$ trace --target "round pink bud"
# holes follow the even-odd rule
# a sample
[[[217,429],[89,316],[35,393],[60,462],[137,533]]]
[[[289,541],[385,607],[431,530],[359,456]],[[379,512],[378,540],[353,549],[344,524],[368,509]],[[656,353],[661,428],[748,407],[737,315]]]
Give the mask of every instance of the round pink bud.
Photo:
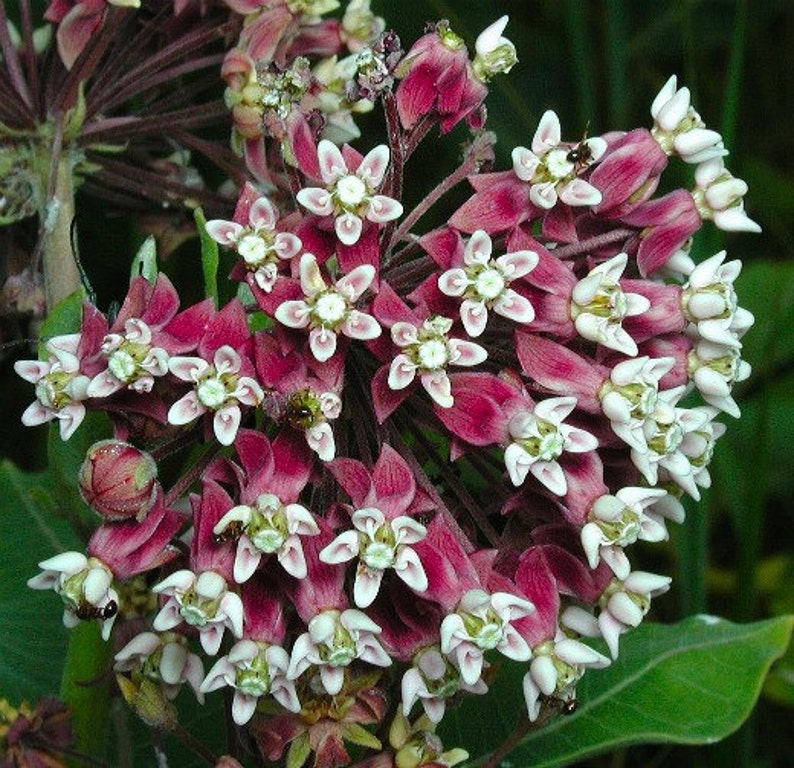
[[[150,455],[125,442],[113,439],[108,439],[94,443],[89,449],[79,472],[79,486],[82,497],[91,508],[107,521],[119,521],[134,517],[139,521],[144,518],[155,502],[157,491],[157,465]]]

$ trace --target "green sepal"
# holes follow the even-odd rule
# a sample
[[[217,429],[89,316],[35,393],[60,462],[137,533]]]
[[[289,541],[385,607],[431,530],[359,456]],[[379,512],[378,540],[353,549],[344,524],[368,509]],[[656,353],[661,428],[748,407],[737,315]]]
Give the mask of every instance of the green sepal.
[[[133,259],[130,273],[131,281],[137,277],[141,276],[151,283],[155,283],[158,275],[156,241],[154,237],[150,235],[146,238]]]
[[[206,229],[207,222],[202,209],[199,207],[194,210],[194,218],[197,228],[201,245],[201,257],[205,296],[213,299],[214,303],[218,307],[218,290],[217,277],[219,265],[219,251],[218,244],[211,238]]]

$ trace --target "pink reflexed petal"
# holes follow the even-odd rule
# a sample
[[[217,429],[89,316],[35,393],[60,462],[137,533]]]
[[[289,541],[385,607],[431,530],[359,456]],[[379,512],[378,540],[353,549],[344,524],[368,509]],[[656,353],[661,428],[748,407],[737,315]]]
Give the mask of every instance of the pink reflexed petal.
[[[330,141],[324,139],[320,141],[317,148],[317,152],[321,177],[326,184],[332,184],[339,178],[349,173],[347,165],[339,148]]]
[[[319,670],[323,686],[329,695],[333,696],[337,694],[341,691],[344,681],[344,670],[340,667],[335,667],[321,666]]]
[[[252,378],[243,376],[238,381],[233,396],[242,404],[250,406],[256,406],[260,404],[264,398],[264,393],[257,381]]]
[[[366,214],[366,218],[371,221],[377,223],[385,223],[396,219],[402,216],[404,210],[401,203],[389,197],[381,195],[375,195],[370,198]]]
[[[108,371],[104,371],[93,378],[88,387],[86,393],[89,397],[109,397],[109,396],[125,387],[125,383],[117,379]]]
[[[322,562],[333,564],[347,562],[357,556],[359,551],[359,536],[357,531],[353,530],[349,530],[344,532],[338,536],[328,545],[320,551],[319,558]]]
[[[225,246],[233,246],[243,233],[244,228],[239,223],[223,220],[211,220],[206,222],[205,228],[210,237],[216,242]]]
[[[231,405],[218,410],[215,414],[213,420],[213,425],[215,436],[222,445],[228,446],[233,443],[239,427],[241,419],[241,412],[239,406],[235,405]]]
[[[519,445],[515,443],[511,443],[505,450],[504,459],[508,474],[513,485],[517,487],[523,484],[528,473],[533,460],[531,456]]]
[[[364,567],[359,567],[354,584],[354,601],[357,607],[364,608],[370,606],[377,596],[384,574],[383,570],[375,570]]]
[[[256,710],[258,697],[247,694],[240,690],[236,690],[233,698],[232,709],[232,716],[235,723],[239,726],[245,725],[253,716]]]
[[[451,394],[451,383],[445,371],[433,371],[421,375],[420,379],[422,385],[434,401],[440,406],[444,408],[450,408],[454,404],[454,400]]]
[[[471,367],[479,364],[483,362],[487,359],[487,351],[481,346],[472,342],[456,339],[450,339],[448,343],[448,349],[450,353],[449,363],[453,365]]]
[[[261,551],[254,547],[249,538],[245,534],[239,538],[234,565],[234,579],[239,585],[251,578],[259,565],[262,555]]]
[[[206,407],[198,401],[197,394],[192,390],[171,406],[168,412],[167,418],[168,424],[178,425],[182,425],[190,423],[206,412]]]
[[[302,247],[302,242],[299,237],[291,233],[282,233],[277,234],[274,241],[274,249],[280,259],[285,260],[291,259],[299,253]]]
[[[417,554],[413,549],[406,547],[401,550],[395,562],[394,569],[399,578],[406,583],[409,587],[418,592],[423,592],[427,590],[428,586],[428,580],[421,562]]]
[[[544,182],[546,183],[532,185],[530,189],[530,201],[537,207],[546,210],[550,210],[556,205],[558,197],[556,187],[554,182]]]
[[[306,433],[306,441],[309,446],[318,456],[321,460],[327,461],[333,460],[335,453],[335,442],[331,426],[327,423],[323,423],[312,427]]]
[[[351,302],[355,302],[370,286],[375,277],[376,272],[374,266],[367,264],[363,264],[350,271],[349,273],[338,280],[335,287],[342,294]]]
[[[353,245],[358,241],[361,234],[363,223],[359,217],[351,213],[345,213],[335,218],[335,231],[338,238],[344,245]]]
[[[35,401],[26,408],[21,417],[22,425],[32,427],[45,423],[55,418],[56,414],[52,409],[44,407],[38,400]]]
[[[278,553],[277,558],[284,570],[296,579],[302,579],[306,577],[308,571],[304,553],[299,537],[294,535],[288,537],[280,551]]]
[[[249,212],[249,222],[252,227],[256,229],[265,229],[274,230],[278,219],[278,214],[272,203],[265,197],[260,197],[252,205]]]
[[[413,382],[416,374],[416,366],[407,355],[398,355],[392,362],[389,369],[388,382],[389,388],[393,390],[400,390],[405,388]]]
[[[532,151],[536,154],[540,154],[557,146],[561,140],[561,128],[559,119],[555,112],[551,110],[547,110],[542,116],[533,138],[532,143]]]
[[[201,358],[197,357],[177,357],[169,358],[168,365],[169,369],[172,374],[183,381],[196,382],[202,374],[206,372],[209,368],[209,364]]]
[[[496,313],[513,321],[519,323],[529,323],[533,321],[535,317],[535,312],[533,307],[529,300],[512,290],[508,288],[504,292],[497,300],[492,307]]]
[[[465,272],[462,268],[453,268],[441,274],[438,279],[438,286],[440,291],[446,295],[451,297],[455,297],[463,295],[469,283],[468,279]]]
[[[377,146],[368,152],[364,158],[356,171],[356,175],[369,184],[370,189],[374,189],[378,187],[382,181],[390,159],[390,154],[388,146],[383,144]]]
[[[464,251],[464,262],[468,265],[486,265],[490,259],[492,251],[492,242],[490,236],[483,230],[476,230],[472,235],[467,244]]]
[[[369,340],[377,338],[381,335],[382,329],[375,319],[371,315],[355,310],[351,310],[341,328],[342,333],[350,338],[361,340]]]
[[[554,461],[536,461],[528,469],[538,481],[554,494],[560,496],[564,496],[567,492],[567,482],[564,474],[558,462]]]
[[[332,214],[334,209],[333,203],[331,195],[326,189],[314,187],[310,187],[299,190],[296,196],[297,201],[312,213],[321,216],[326,216]]]
[[[508,280],[513,280],[524,276],[533,270],[539,261],[538,255],[534,251],[524,250],[506,254],[497,258],[496,262]]]
[[[460,313],[461,321],[468,335],[475,338],[481,335],[484,331],[486,327],[488,316],[488,311],[484,302],[467,299],[462,302],[460,309]]]
[[[573,453],[578,453],[594,451],[598,446],[598,439],[590,433],[578,428],[570,427],[563,427],[561,431],[565,434],[565,441],[564,450]]]
[[[293,300],[284,302],[277,307],[275,313],[275,318],[284,325],[293,328],[306,328],[309,324],[311,311],[305,301],[301,300]]]
[[[30,360],[16,361],[14,364],[14,370],[22,378],[31,383],[36,383],[49,372],[51,367],[50,363]]]
[[[599,204],[602,199],[602,195],[600,191],[590,184],[579,178],[575,178],[563,186],[559,191],[559,197],[561,201],[570,206],[591,206]]]
[[[336,333],[323,327],[311,329],[309,336],[309,345],[313,355],[319,362],[325,362],[331,358],[335,352],[337,347],[337,337]]]

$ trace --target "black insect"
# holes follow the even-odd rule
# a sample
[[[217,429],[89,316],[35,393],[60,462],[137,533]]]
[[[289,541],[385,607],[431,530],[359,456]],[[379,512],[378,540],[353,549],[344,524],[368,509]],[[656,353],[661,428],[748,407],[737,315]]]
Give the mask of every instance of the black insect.
[[[562,703],[561,713],[565,715],[570,715],[574,713],[578,708],[578,703],[576,699],[570,699]]]
[[[588,164],[592,158],[592,149],[586,141],[582,141],[581,143],[570,149],[566,156],[567,161],[580,167]]]
[[[243,524],[239,521],[232,521],[223,531],[213,534],[213,539],[216,544],[222,544],[236,539],[243,533]]]

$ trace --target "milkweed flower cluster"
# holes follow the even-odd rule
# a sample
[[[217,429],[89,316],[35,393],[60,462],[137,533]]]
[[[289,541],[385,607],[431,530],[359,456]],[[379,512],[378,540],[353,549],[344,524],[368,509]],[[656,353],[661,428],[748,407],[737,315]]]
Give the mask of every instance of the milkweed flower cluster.
[[[37,389],[24,423],[59,422],[62,439],[71,438],[89,409],[109,412],[118,442],[93,448],[81,475],[83,497],[103,518],[84,553],[63,553],[43,562],[30,587],[55,589],[65,603],[64,621],[99,620],[105,638],[125,619],[124,581],[145,572],[158,599],[146,628],[116,653],[116,669],[128,685],[156,684],[169,702],[185,682],[201,700],[221,688],[231,689],[231,717],[249,730],[264,759],[313,750],[323,766],[348,763],[345,741],[382,753],[383,765],[403,765],[408,736],[431,733],[457,694],[485,695],[499,655],[526,665],[523,688],[529,719],[574,701],[581,676],[619,656],[621,635],[639,624],[670,579],[631,568],[630,545],[667,538],[667,522],[683,520],[682,494],[700,498],[715,442],[725,429],[718,415],[740,415],[731,389],[750,374],[740,349],[753,317],[739,306],[733,284],[741,266],[721,252],[695,266],[688,249],[703,221],[728,229],[757,230],[743,208],[744,185],[725,171],[721,136],[706,128],[673,78],[652,103],[653,126],[566,142],[556,113],[545,112],[533,137],[512,152],[512,168],[490,171],[493,137],[482,130],[488,79],[510,69],[517,56],[500,18],[469,49],[445,22],[434,25],[406,51],[364,0],[349,2],[340,18],[326,15],[338,2],[226,0],[244,23],[222,66],[236,145],[255,180],[243,185],[232,218],[207,221],[206,235],[238,257],[230,277],[242,285],[239,296],[218,309],[209,299],[181,309],[178,291],[164,275],[134,278],[120,312],[112,320],[86,303],[80,332],[47,341],[43,360],[19,362],[16,370]],[[420,234],[411,230],[440,193],[407,210],[402,187],[410,183],[410,155],[436,125],[443,134],[462,121],[475,133],[458,170],[439,184],[442,192],[467,178],[473,190],[442,227]],[[198,444],[204,453],[169,490],[162,489],[151,457]],[[377,108],[386,115],[387,143],[358,150],[354,115]],[[656,194],[661,175],[677,157],[696,166],[692,188]],[[409,764],[452,764],[465,757],[439,745]],[[390,744],[380,743],[378,725],[393,722]],[[609,657],[586,641],[603,637]]]

